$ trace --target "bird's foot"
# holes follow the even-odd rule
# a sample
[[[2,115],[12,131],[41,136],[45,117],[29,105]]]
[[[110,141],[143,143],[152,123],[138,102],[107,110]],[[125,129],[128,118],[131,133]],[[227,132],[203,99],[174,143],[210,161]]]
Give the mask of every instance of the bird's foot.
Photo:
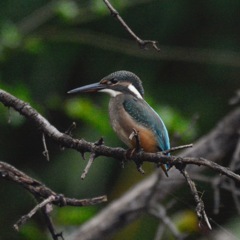
[[[143,149],[141,148],[130,148],[132,149],[127,149],[126,152],[126,159],[132,159],[136,153],[137,154],[143,152]]]
[[[136,166],[138,171],[143,174],[145,173],[143,169],[142,168],[143,162],[133,156],[136,154],[143,151],[143,149],[142,148],[138,149],[136,148],[132,148],[134,149],[128,149],[126,152],[125,158],[128,160],[131,159],[135,162]]]
[[[131,134],[129,135],[129,139],[132,140],[133,140],[134,137],[135,139],[135,146],[134,150],[136,154],[137,153],[141,151],[143,151],[143,149],[142,149],[140,140],[139,131],[137,131],[137,130],[133,128],[132,130],[133,130]]]
[[[138,153],[141,153],[143,150],[141,146],[140,138],[139,136],[139,132],[135,129],[133,127],[132,131],[133,130],[131,134],[130,133],[129,138],[132,142],[133,138],[135,138],[135,148],[127,150],[126,155],[127,159],[133,159],[137,167],[137,169],[140,173],[144,174],[145,173],[143,169],[142,168],[143,162],[136,158],[134,158],[134,155]]]

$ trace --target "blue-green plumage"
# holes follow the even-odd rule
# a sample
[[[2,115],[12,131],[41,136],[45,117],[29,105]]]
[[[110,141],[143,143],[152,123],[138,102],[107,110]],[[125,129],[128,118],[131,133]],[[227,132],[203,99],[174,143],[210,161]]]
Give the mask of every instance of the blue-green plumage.
[[[125,144],[131,148],[136,147],[136,142],[131,137],[133,129],[138,131],[141,146],[145,152],[155,152],[168,150],[171,147],[167,130],[162,120],[159,116],[148,104],[143,98],[144,91],[141,80],[133,73],[126,71],[117,71],[105,77],[98,83],[92,84],[71,90],[69,93],[88,92],[107,92],[111,97],[109,104],[109,114],[112,127],[118,136]],[[162,168],[167,175],[166,167],[162,166]]]
[[[124,108],[133,119],[141,125],[151,130],[154,134],[156,138],[156,144],[160,151],[169,150],[170,146],[169,138],[167,130],[162,120],[158,115],[143,99],[129,98],[125,100],[123,104]]]

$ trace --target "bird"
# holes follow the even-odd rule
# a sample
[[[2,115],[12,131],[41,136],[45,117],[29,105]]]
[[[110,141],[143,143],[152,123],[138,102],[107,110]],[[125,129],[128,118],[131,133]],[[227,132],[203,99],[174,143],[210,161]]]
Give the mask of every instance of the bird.
[[[110,122],[113,129],[122,142],[126,144],[131,149],[135,149],[138,143],[136,138],[132,137],[135,130],[138,136],[141,149],[146,152],[153,153],[169,150],[170,148],[170,142],[167,129],[163,121],[150,105],[144,100],[144,90],[142,82],[138,76],[130,71],[120,70],[107,75],[98,82],[73,89],[67,92],[70,94],[92,92],[102,92],[110,95],[109,108],[109,112]],[[169,168],[167,164],[162,164],[161,167],[166,175],[167,177]]]

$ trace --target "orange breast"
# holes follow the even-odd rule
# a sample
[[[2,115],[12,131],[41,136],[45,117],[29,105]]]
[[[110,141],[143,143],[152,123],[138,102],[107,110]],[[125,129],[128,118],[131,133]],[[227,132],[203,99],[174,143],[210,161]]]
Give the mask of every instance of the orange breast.
[[[135,130],[137,130],[140,138],[140,142],[141,146],[145,152],[155,152],[159,151],[157,147],[157,143],[154,135],[151,130],[141,127],[139,127]],[[132,142],[133,147],[136,147],[136,142],[134,138],[133,137]]]
[[[114,98],[111,98],[109,105],[110,121],[113,128],[116,133],[121,140],[130,148],[135,148],[136,146],[136,141],[134,137],[132,139],[128,138],[131,136],[134,128],[138,132],[141,146],[145,152],[155,152],[159,151],[157,147],[158,145],[155,137],[151,130],[148,129],[142,125],[138,125],[136,121],[134,121],[132,117],[126,112],[122,105],[122,104],[124,100],[124,96],[125,95],[121,94]]]

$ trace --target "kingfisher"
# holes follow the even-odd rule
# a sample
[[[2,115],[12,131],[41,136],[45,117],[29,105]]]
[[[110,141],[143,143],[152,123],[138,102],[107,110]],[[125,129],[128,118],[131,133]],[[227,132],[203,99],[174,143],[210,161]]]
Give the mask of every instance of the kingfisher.
[[[140,147],[146,152],[155,153],[161,151],[165,151],[170,149],[170,143],[167,129],[164,123],[160,117],[144,99],[144,90],[142,84],[142,82],[138,76],[129,71],[121,70],[112,73],[101,79],[100,82],[87,85],[70,90],[68,93],[99,92],[110,94],[109,111],[110,122],[113,129],[122,142],[126,144],[131,149],[135,149],[137,146],[137,139],[132,137],[133,135],[133,131],[136,131],[139,138]],[[167,177],[168,166],[166,165],[160,165],[166,175]]]

